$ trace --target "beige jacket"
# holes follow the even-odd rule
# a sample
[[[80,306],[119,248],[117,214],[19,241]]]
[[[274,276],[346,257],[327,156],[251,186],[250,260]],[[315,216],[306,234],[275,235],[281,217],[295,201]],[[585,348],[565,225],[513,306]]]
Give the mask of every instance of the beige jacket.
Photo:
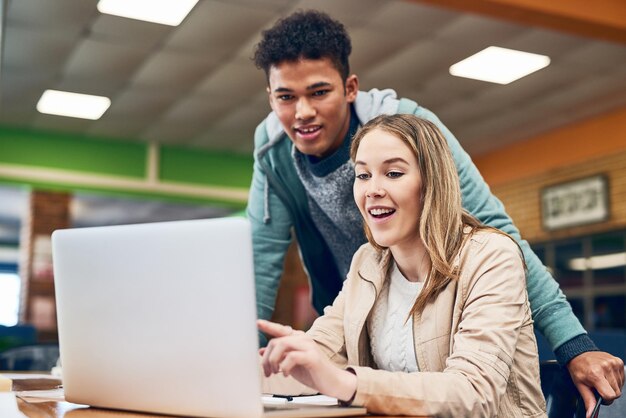
[[[342,290],[332,305],[326,308],[323,316],[317,319],[308,333],[318,343],[321,350],[340,367],[353,369],[357,376],[357,389],[353,405],[365,406],[370,413],[462,417],[545,417],[545,403],[540,386],[538,357],[525,281],[525,275],[519,251],[514,242],[504,235],[485,231],[472,234],[458,256],[460,279],[452,282],[420,313],[413,316],[413,336],[419,372],[413,373],[390,372],[378,369],[372,358],[366,322],[386,279],[384,267],[391,254],[387,251],[380,254],[368,244],[363,245],[354,256],[351,268]]]

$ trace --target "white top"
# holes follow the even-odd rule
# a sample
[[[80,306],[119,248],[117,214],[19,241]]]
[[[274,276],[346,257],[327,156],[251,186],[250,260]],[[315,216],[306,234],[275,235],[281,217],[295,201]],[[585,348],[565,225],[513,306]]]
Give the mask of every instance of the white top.
[[[412,317],[406,320],[423,286],[423,282],[411,282],[404,277],[394,262],[391,272],[390,279],[386,281],[380,295],[374,305],[371,319],[368,323],[368,329],[371,341],[371,349],[374,360],[380,369],[392,371],[415,372],[419,370],[415,353],[413,333],[413,321]]]

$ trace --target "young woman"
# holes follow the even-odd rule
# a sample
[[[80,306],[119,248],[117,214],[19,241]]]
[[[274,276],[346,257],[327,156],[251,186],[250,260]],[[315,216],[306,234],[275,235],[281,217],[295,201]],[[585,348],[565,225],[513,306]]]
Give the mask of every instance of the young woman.
[[[309,388],[351,404],[364,406],[372,413],[434,416],[519,417],[545,416],[545,404],[540,387],[537,351],[526,290],[524,264],[518,246],[506,234],[484,226],[462,209],[458,176],[445,140],[434,124],[411,115],[385,115],[373,119],[355,135],[351,150],[355,173],[354,198],[362,216],[368,241],[354,255],[350,271],[340,294],[306,333],[266,321],[259,321],[259,329],[275,338],[261,351],[265,390],[274,393],[303,391],[292,378]]]

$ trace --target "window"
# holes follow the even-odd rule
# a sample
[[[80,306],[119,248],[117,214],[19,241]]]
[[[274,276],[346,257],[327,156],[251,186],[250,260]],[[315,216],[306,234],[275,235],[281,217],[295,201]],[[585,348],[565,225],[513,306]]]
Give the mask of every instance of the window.
[[[623,254],[626,250],[625,245],[626,238],[625,234],[607,234],[596,236],[591,239],[593,252],[592,256],[599,257],[595,260],[604,260],[604,265],[598,265],[593,271],[594,285],[617,285],[625,283],[626,273],[626,266],[620,263],[620,259],[619,254]],[[611,257],[617,258],[611,263]]]
[[[554,267],[555,277],[559,283],[562,289],[579,287],[583,285],[583,272],[572,267],[571,260],[581,258],[583,255],[583,247],[581,241],[575,241],[575,242],[555,244],[555,265]]]
[[[534,244],[532,248],[553,274],[570,303],[575,314],[588,331],[626,329],[626,311],[623,307],[626,303],[626,231],[616,231],[571,239]]]
[[[584,304],[582,299],[580,298],[568,298],[574,314],[582,324],[585,322],[584,313]]]
[[[18,275],[14,273],[6,273],[0,272],[0,325],[11,326],[16,325],[18,321],[18,310],[20,286],[20,279]]]
[[[624,308],[626,301],[626,297],[622,295],[620,296],[603,296],[595,298],[594,303],[594,328],[597,330],[603,330],[624,329],[626,326],[626,315],[624,315]]]

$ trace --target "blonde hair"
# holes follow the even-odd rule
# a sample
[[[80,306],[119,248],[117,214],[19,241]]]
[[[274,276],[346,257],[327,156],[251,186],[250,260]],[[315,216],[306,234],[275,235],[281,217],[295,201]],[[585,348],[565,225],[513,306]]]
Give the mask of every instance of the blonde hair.
[[[381,130],[393,135],[403,141],[413,152],[417,158],[419,170],[422,178],[421,199],[423,206],[421,214],[416,214],[419,218],[419,233],[431,263],[430,274],[409,315],[422,311],[426,304],[434,300],[450,281],[458,279],[459,271],[455,266],[454,261],[464,242],[464,227],[469,226],[472,232],[477,229],[495,229],[483,226],[478,220],[462,208],[460,183],[455,164],[445,139],[437,127],[431,122],[412,115],[399,114],[378,116],[367,123],[355,134],[351,147],[350,154],[352,161],[354,161],[361,142],[366,135],[374,130]],[[366,223],[364,222],[365,234],[370,244],[381,252],[385,249],[376,243]],[[386,268],[390,269],[391,261]]]

